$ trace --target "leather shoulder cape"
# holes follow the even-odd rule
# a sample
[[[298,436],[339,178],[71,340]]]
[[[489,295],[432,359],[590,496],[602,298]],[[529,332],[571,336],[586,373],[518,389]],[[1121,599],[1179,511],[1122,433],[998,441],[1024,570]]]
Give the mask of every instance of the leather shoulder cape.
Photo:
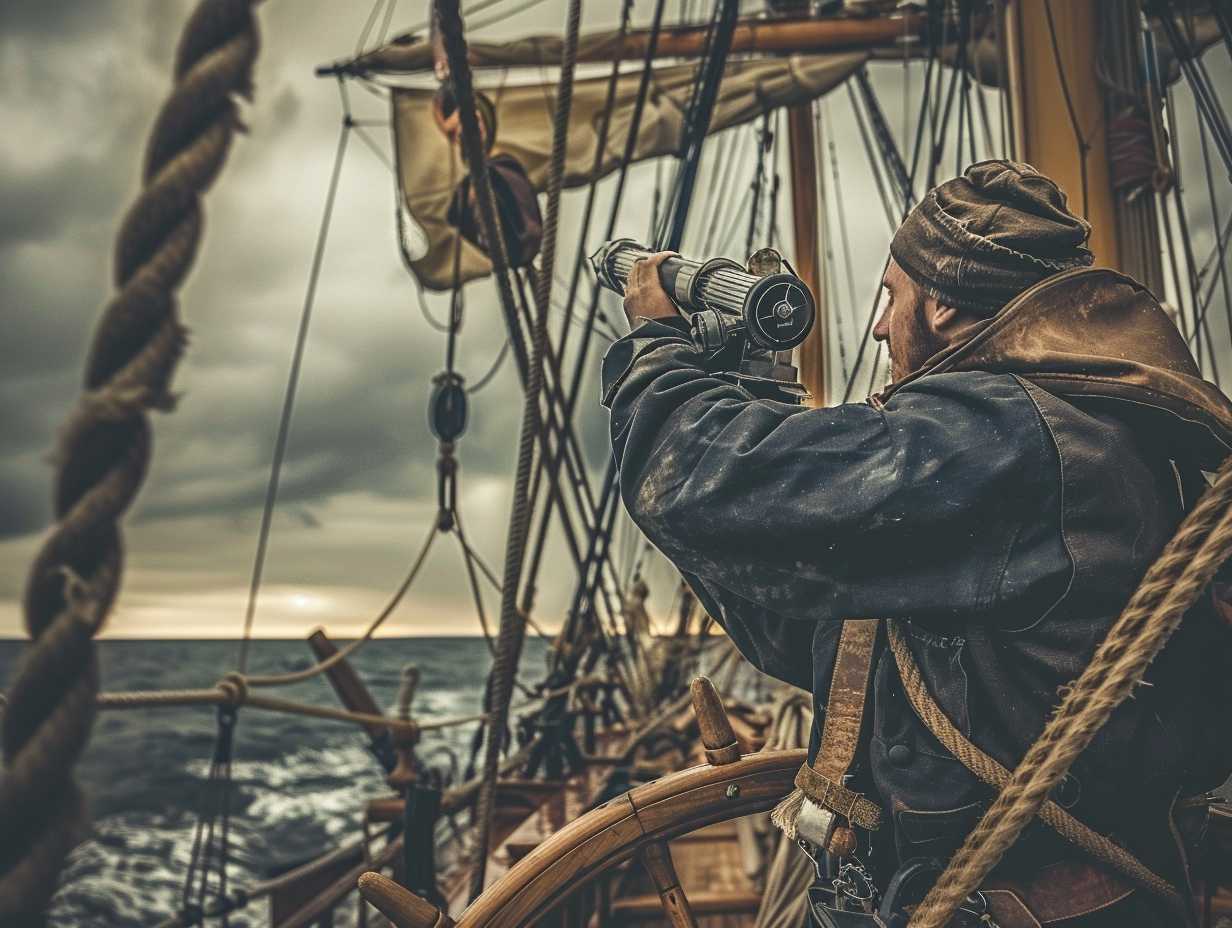
[[[1104,407],[1162,442],[1170,458],[1191,461],[1206,470],[1215,470],[1232,449],[1232,402],[1213,384],[1203,379],[1181,333],[1150,291],[1130,277],[1106,268],[1083,268],[1052,275],[1020,294],[994,316],[971,325],[964,339],[930,359],[924,367],[869,400],[881,406],[899,390],[922,377],[940,373],[975,370],[1018,375],[1050,392],[1085,407]]]

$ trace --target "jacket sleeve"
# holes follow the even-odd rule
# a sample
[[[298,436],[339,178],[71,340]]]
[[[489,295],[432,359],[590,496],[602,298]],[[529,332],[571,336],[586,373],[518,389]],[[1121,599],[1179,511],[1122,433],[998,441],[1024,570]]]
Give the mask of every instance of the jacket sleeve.
[[[864,403],[817,409],[752,398],[745,390],[713,375],[679,326],[651,322],[612,345],[604,359],[603,384],[622,497],[634,522],[682,572],[696,576],[734,614],[741,603],[754,604],[762,620],[839,620],[863,616],[947,620],[985,617],[997,604],[1014,543],[1028,520],[1047,517],[1059,486],[1058,465],[1040,420],[1021,385],[1012,376],[972,373],[934,375],[898,392],[883,410]]]

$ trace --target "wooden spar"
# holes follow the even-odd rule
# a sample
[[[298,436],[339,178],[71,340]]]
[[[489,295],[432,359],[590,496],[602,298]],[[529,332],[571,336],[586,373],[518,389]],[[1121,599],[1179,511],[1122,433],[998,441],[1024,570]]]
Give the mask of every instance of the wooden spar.
[[[906,37],[920,37],[927,23],[927,16],[909,11],[906,15],[849,18],[746,20],[735,25],[730,54],[804,54],[850,50],[894,49]],[[318,76],[354,73],[412,73],[430,71],[435,67],[431,43],[425,37],[409,36],[348,61],[315,69]],[[559,60],[560,36],[535,36],[504,43],[472,42],[468,51],[472,67],[542,66]],[[622,38],[614,31],[583,36],[578,49],[578,63],[609,63],[616,57],[626,62],[644,59],[650,39],[649,30],[632,30]],[[699,58],[705,53],[708,29],[707,25],[664,28],[659,34],[655,59]]]
[[[329,681],[340,701],[348,710],[371,715],[380,715],[384,714],[352,666],[344,659],[325,670]],[[337,655],[338,649],[328,637],[323,629],[317,628],[309,635],[308,644],[319,662]],[[388,731],[387,727],[373,724],[364,726],[370,736],[376,737]]]
[[[1109,165],[1101,82],[1096,70],[1099,56],[1093,52],[1103,40],[1098,31],[1098,0],[1069,0],[1049,4],[1012,0],[1006,7],[1007,56],[1016,158],[1031,164],[1058,183],[1067,194],[1070,209],[1093,224],[1090,242],[1097,266],[1119,267],[1119,239]]]
[[[353,712],[379,716],[384,714],[355,670],[344,658],[328,668],[326,674],[333,689],[344,707]],[[395,758],[392,750],[390,730],[385,726],[376,724],[364,724],[370,743],[370,748],[387,772],[393,769]],[[308,644],[319,662],[336,656],[338,650],[322,628],[317,628],[309,635]]]
[[[908,14],[905,18],[895,17],[877,17],[865,19],[811,19],[775,22],[762,20],[737,24],[732,38],[731,53],[802,53],[895,45],[905,33],[918,34],[927,18],[918,14]],[[663,32],[659,38],[657,58],[689,58],[702,56],[705,51],[708,26],[692,26]],[[627,36],[622,47],[622,60],[636,60],[645,56],[650,34],[645,31],[635,31]],[[611,59],[595,57],[596,62]]]
[[[818,196],[818,171],[817,148],[811,102],[790,107],[787,112],[794,242],[794,268],[813,293],[818,311],[813,330],[799,349],[797,359],[801,382],[811,395],[810,405],[824,406],[827,398],[826,306],[819,273]]]

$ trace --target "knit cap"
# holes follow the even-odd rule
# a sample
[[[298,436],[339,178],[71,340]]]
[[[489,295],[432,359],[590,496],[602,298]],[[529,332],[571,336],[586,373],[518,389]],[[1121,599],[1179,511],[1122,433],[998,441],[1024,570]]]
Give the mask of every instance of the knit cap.
[[[971,165],[962,176],[938,185],[908,214],[890,244],[891,256],[913,280],[944,304],[984,315],[992,315],[1019,293],[1051,274],[1092,264],[1093,255],[1086,245],[1091,225],[1068,211],[1065,194],[1054,182],[1027,164],[1005,160],[989,160]]]

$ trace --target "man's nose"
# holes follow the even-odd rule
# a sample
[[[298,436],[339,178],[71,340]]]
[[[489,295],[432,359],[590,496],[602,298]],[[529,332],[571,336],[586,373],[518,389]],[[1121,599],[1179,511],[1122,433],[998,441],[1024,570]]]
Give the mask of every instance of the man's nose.
[[[872,331],[873,338],[877,341],[887,341],[889,336],[889,323],[890,307],[886,307],[880,315]]]

